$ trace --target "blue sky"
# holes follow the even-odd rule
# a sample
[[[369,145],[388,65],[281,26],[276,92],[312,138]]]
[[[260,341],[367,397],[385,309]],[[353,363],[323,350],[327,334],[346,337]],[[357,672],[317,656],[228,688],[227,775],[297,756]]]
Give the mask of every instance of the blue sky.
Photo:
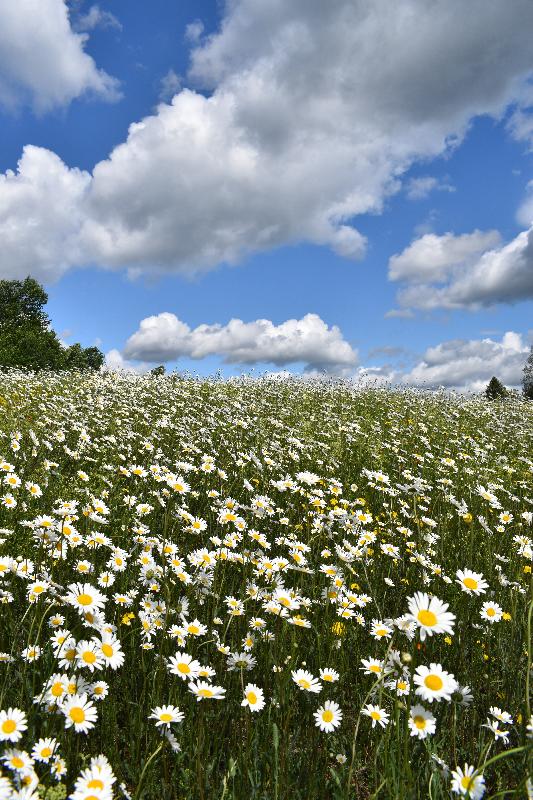
[[[1,22],[21,42],[18,55],[0,38],[0,170],[8,176],[0,183],[0,233],[4,248],[0,277],[21,277],[29,272],[46,284],[53,327],[69,342],[100,345],[113,365],[142,370],[158,362],[203,374],[269,370],[320,371],[417,385],[480,388],[495,372],[509,385],[516,385],[533,337],[533,234],[529,239],[533,166],[531,110],[533,58],[526,35],[528,3],[492,2],[483,27],[476,24],[476,0],[457,37],[450,37],[460,4],[454,0],[429,7],[417,0],[391,5],[385,0],[370,8],[357,0],[339,0],[339,4],[235,2],[106,0],[100,3],[42,0],[43,26],[29,26],[25,0]],[[501,63],[480,58],[492,36],[500,41]],[[413,14],[414,24],[383,17],[402,12]],[[394,255],[398,280],[389,279]],[[128,135],[130,124],[145,123]],[[387,66],[378,48],[386,46]],[[243,323],[228,329],[231,318]]]

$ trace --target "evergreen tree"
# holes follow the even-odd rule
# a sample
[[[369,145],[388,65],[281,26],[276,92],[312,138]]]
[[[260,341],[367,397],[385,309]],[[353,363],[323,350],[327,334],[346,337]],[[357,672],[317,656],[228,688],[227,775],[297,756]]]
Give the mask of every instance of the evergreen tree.
[[[488,399],[492,400],[504,398],[507,394],[507,390],[499,380],[494,376],[493,376],[489,382],[485,391],[485,394]]]
[[[524,395],[529,399],[533,400],[533,344],[529,355],[524,366],[522,382],[523,390]]]
[[[96,347],[82,348],[79,343],[67,348],[63,347],[55,332],[50,327],[50,320],[44,309],[48,299],[47,293],[37,281],[28,276],[25,280],[0,280],[0,367],[14,367],[34,370],[49,369],[53,370],[68,369],[97,369],[103,364],[104,356]]]

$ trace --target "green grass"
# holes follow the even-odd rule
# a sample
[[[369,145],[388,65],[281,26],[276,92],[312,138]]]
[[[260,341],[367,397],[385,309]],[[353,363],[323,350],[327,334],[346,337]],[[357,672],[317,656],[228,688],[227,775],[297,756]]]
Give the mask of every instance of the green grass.
[[[528,774],[533,778],[530,717],[533,502],[533,404],[514,398],[502,402],[434,393],[357,390],[342,382],[254,380],[231,381],[74,374],[29,376],[13,372],[0,376],[0,459],[4,459],[0,497],[12,493],[16,507],[0,506],[0,564],[7,565],[0,581],[0,709],[18,708],[26,714],[28,726],[19,742],[0,741],[0,754],[11,746],[30,753],[40,737],[56,737],[65,774],[58,782],[49,763],[36,762],[28,772],[42,798],[85,797],[73,784],[92,757],[105,754],[116,777],[112,796],[140,798],[293,800],[371,798],[450,798],[452,770],[469,763],[485,777],[485,797],[525,797]],[[108,683],[108,696],[96,702],[98,721],[86,735],[65,727],[66,715],[56,706],[34,701],[55,673]],[[60,667],[51,642],[55,614],[76,642],[102,638],[102,626],[114,626],[125,658],[121,668]],[[420,591],[446,602],[455,617],[452,633],[410,638],[392,622],[408,613],[408,600]],[[225,699],[197,701],[186,681],[168,672],[168,658],[183,651],[214,671],[211,684],[225,688]],[[428,703],[415,695],[415,668],[436,662],[473,696],[467,705],[457,691],[450,701]],[[88,622],[66,599],[68,585],[80,582],[99,588],[106,600],[101,617]],[[318,695],[298,688],[290,673],[303,667],[317,677],[326,666],[340,673],[338,682],[324,682]],[[422,741],[410,735],[409,710],[419,702],[436,717],[436,732]],[[185,718],[170,727],[180,749],[169,741],[149,717],[155,706],[177,705]],[[313,715],[326,699],[337,702],[344,716],[333,732],[320,732]],[[254,634],[252,669],[229,669],[232,654],[243,652],[252,617],[267,623]],[[507,744],[485,727],[491,706],[511,714]],[[464,592],[455,573],[466,569],[482,574],[489,588],[478,596]],[[248,682],[264,690],[265,708],[255,713],[240,704]],[[269,603],[278,587],[291,592],[299,607],[277,615]],[[394,660],[395,673],[365,676],[360,659]],[[391,719],[383,729],[360,711],[370,702],[385,710]],[[490,623],[479,614],[488,600],[504,611],[501,621]],[[373,620],[390,624],[391,637],[375,638],[370,632]],[[28,602],[28,585],[37,580],[49,583],[35,602]],[[196,617],[207,629],[200,637],[180,633]],[[390,681],[404,673],[410,692],[399,697]],[[115,572],[107,564],[119,547],[127,568]],[[34,644],[42,648],[39,660],[27,662],[21,652]],[[59,514],[59,502],[77,501],[70,519]],[[187,558],[200,549],[208,553],[205,569]],[[243,614],[231,616],[226,598],[242,601]],[[42,514],[52,518],[52,527],[28,526]],[[237,521],[220,521],[229,499]],[[179,475],[191,488],[184,495],[173,489]],[[129,608],[117,603],[114,595],[132,592]],[[107,589],[97,583],[105,571],[116,579]],[[5,765],[2,773],[16,784],[21,774]],[[17,489],[4,482],[12,471],[22,483]],[[340,617],[342,595],[353,618]],[[36,483],[43,494],[33,497],[25,484]],[[191,518],[204,520],[206,530],[191,528]],[[339,585],[320,566],[334,566]],[[362,607],[355,606],[353,595],[370,600]],[[381,544],[396,547],[393,557],[382,551]],[[145,515],[136,509],[143,502],[153,508]],[[146,470],[144,478],[131,473],[135,465]],[[305,472],[316,475],[316,483],[306,482]],[[204,472],[205,456],[215,466]],[[281,567],[272,573],[266,560]]]

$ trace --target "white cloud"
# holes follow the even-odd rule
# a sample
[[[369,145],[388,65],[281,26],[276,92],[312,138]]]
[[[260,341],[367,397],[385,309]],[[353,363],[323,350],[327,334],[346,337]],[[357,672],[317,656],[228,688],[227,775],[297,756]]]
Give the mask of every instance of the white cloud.
[[[162,77],[160,84],[159,98],[162,100],[170,100],[174,95],[180,91],[182,84],[181,78],[173,69],[169,69],[167,73]]]
[[[518,222],[528,228],[533,225],[533,180],[528,182],[526,189],[526,193],[521,205],[520,206],[517,211],[516,218]]]
[[[115,100],[118,96],[118,82],[104,71],[98,69],[93,59],[83,49],[88,35],[74,32],[71,28],[66,0],[0,0],[0,104],[10,108],[15,108],[22,103],[29,103],[40,113],[52,107],[65,105],[75,98],[87,92],[95,94],[106,100]]]
[[[363,213],[381,211],[388,196],[399,189],[401,175],[413,162],[443,154],[460,141],[474,115],[500,113],[523,95],[523,78],[533,66],[530,38],[533,15],[531,0],[470,0],[466,12],[463,0],[402,0],[391,0],[281,1],[232,0],[218,34],[202,38],[193,51],[190,78],[213,89],[210,97],[184,88],[154,114],[131,126],[127,140],[94,168],[91,185],[83,197],[77,256],[69,261],[72,266],[88,262],[137,271],[192,273],[210,269],[223,262],[236,263],[250,253],[302,241],[325,245],[347,258],[361,258],[365,250],[365,238],[354,228],[354,218]],[[197,27],[188,32],[196,42],[202,31]],[[56,7],[60,0],[44,0]]]
[[[118,349],[112,349],[105,354],[105,368],[114,371],[122,371],[140,374],[144,374],[149,371],[151,365],[143,363],[135,363],[124,358]]]
[[[447,278],[452,270],[456,267],[475,262],[482,253],[500,243],[500,235],[496,230],[485,232],[476,230],[471,233],[456,236],[450,232],[440,236],[430,233],[426,234],[412,242],[402,253],[394,255],[389,259],[389,279],[395,281],[399,280],[418,282],[441,281]]]
[[[238,319],[233,319],[225,325],[215,324],[204,324],[192,329],[171,313],[165,312],[142,320],[138,330],[128,339],[122,356],[130,361],[165,362],[176,360],[184,356],[193,359],[202,359],[208,356],[219,356],[225,363],[247,365],[263,363],[272,363],[279,366],[302,362],[307,370],[323,370],[339,374],[353,369],[357,362],[357,352],[343,337],[337,326],[328,327],[317,314],[307,314],[301,320],[292,319],[275,326],[270,320],[262,319],[246,323]]]
[[[516,387],[520,384],[523,368],[529,349],[519,334],[511,331],[504,334],[500,342],[488,338],[480,340],[455,340],[442,343],[434,347],[427,349],[421,362],[401,377],[401,382],[408,385],[430,388],[441,386],[479,391],[485,388],[491,377],[495,374],[506,387]]]
[[[89,31],[97,28],[122,30],[122,25],[115,15],[109,11],[101,9],[98,4],[93,4],[85,14],[81,14],[76,20],[74,25],[75,31]]]
[[[443,191],[451,193],[455,192],[455,187],[446,180],[439,181],[435,176],[420,176],[409,180],[406,187],[406,194],[409,200],[417,200],[426,198],[432,191]]]
[[[43,282],[59,278],[73,262],[82,264],[83,256],[79,249],[79,232],[82,221],[83,200],[91,179],[88,173],[75,169],[69,169],[57,155],[45,149],[29,145],[24,148],[16,173],[9,170],[0,177],[0,239],[2,251],[0,274],[3,278],[12,279],[30,274]]]
[[[528,230],[521,232],[509,243],[496,246],[499,237],[494,230],[484,234],[478,231],[457,237],[447,233],[443,236],[427,235],[413,243],[401,254],[390,259],[390,277],[394,280],[402,279],[412,284],[399,291],[397,299],[402,308],[431,310],[436,308],[453,309],[467,308],[476,309],[500,303],[514,303],[533,298],[533,225]]]

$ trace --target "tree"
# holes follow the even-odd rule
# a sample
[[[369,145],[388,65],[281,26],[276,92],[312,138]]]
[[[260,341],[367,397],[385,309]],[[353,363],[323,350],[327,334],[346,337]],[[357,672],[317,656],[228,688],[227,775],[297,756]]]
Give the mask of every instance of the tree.
[[[151,369],[150,374],[154,377],[159,377],[165,375],[166,370],[164,365],[160,365]]]
[[[34,370],[47,369],[55,370],[68,369],[99,369],[105,357],[96,347],[83,348],[78,344],[65,348],[61,343],[55,332],[50,328],[50,320],[44,309],[48,299],[47,293],[39,283],[29,276],[23,280],[0,280],[0,367],[14,367]]]
[[[485,391],[485,394],[488,399],[492,400],[504,398],[507,394],[507,390],[499,380],[494,376],[493,376],[489,382]]]
[[[529,355],[524,366],[522,382],[524,396],[533,401],[533,344]]]

